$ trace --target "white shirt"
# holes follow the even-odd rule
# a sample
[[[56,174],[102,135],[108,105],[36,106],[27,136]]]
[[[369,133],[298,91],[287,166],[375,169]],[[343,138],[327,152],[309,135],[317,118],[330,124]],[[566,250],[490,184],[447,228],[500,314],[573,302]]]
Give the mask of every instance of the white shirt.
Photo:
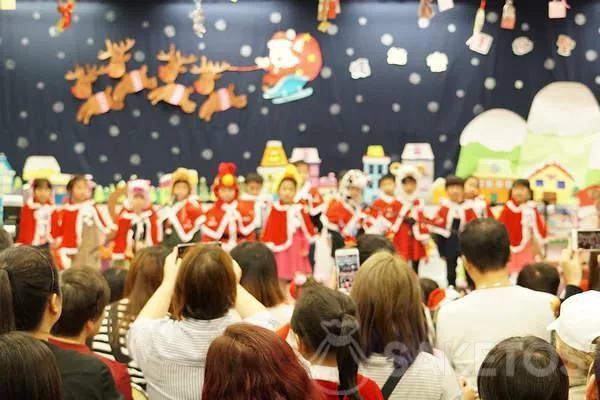
[[[267,309],[271,315],[274,320],[278,321],[280,327],[290,322],[293,314],[294,309],[294,305],[289,304],[285,303],[282,303],[278,305]]]
[[[437,323],[437,348],[445,352],[451,361],[458,376],[465,377],[471,384],[476,385],[478,371],[483,361],[491,349],[501,341],[511,337],[533,335],[550,342],[551,336],[547,328],[555,318],[551,305],[555,297],[549,294],[534,291],[518,286],[505,287],[477,290],[461,299],[445,304],[439,312]]]

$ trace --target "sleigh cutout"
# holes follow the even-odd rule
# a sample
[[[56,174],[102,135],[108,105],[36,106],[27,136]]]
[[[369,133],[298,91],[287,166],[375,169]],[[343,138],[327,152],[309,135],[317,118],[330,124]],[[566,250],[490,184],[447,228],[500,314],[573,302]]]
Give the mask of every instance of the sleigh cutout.
[[[288,75],[280,80],[275,86],[266,90],[263,94],[263,99],[270,100],[275,104],[283,104],[303,99],[311,96],[314,92],[313,88],[305,88],[305,86],[308,82],[308,79],[300,76],[292,75]]]

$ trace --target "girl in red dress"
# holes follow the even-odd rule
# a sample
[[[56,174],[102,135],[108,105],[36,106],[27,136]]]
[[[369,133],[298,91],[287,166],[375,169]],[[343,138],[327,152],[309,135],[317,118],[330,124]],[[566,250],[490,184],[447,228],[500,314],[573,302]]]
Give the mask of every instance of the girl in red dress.
[[[36,179],[32,182],[32,195],[25,203],[22,208],[18,236],[16,243],[20,245],[41,246],[46,246],[53,241],[52,234],[52,225],[58,223],[54,204],[52,200],[52,186],[49,180],[44,178]]]

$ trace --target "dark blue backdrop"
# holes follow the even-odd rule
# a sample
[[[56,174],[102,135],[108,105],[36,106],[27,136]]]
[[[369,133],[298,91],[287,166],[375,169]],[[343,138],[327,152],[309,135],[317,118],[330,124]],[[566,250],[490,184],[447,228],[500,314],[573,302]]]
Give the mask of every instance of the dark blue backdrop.
[[[335,35],[316,32],[314,1],[262,1],[240,0],[236,5],[224,0],[205,5],[208,32],[204,40],[194,36],[188,15],[193,2],[175,3],[132,2],[77,3],[77,24],[57,38],[49,36],[49,27],[56,22],[55,2],[18,2],[17,12],[0,12],[0,149],[19,171],[28,154],[53,154],[66,172],[91,172],[102,184],[134,174],[156,180],[156,174],[182,165],[198,169],[201,175],[213,176],[218,161],[235,160],[243,173],[254,169],[259,162],[266,139],[282,139],[288,152],[295,146],[318,146],[327,171],[358,166],[368,144],[383,144],[389,154],[397,159],[407,141],[431,141],[436,157],[436,174],[441,175],[453,170],[459,149],[458,136],[466,124],[482,109],[506,107],[526,117],[535,92],[554,80],[577,80],[589,85],[597,94],[599,60],[587,61],[586,51],[599,49],[600,4],[575,0],[567,20],[548,21],[546,1],[517,1],[519,27],[514,31],[500,30],[498,22],[486,24],[484,30],[496,37],[491,53],[485,57],[472,52],[464,45],[471,32],[476,3],[458,3],[454,10],[436,15],[428,29],[417,27],[416,2],[344,2],[343,13],[335,22],[339,29]],[[220,84],[234,82],[240,92],[249,94],[248,109],[218,114],[210,125],[166,105],[151,107],[143,94],[128,96],[126,110],[96,117],[89,128],[75,122],[75,113],[80,103],[72,97],[63,74],[76,63],[94,63],[105,38],[118,40],[133,36],[137,41],[137,60],[145,59],[154,75],[158,64],[154,54],[174,43],[185,52],[208,55],[211,60],[227,60],[236,65],[251,65],[255,56],[267,55],[266,42],[275,31],[290,28],[315,34],[322,45],[325,65],[333,72],[328,79],[320,78],[310,84],[315,90],[313,97],[278,107],[262,99],[260,92],[261,72],[227,74]],[[387,47],[380,42],[386,32],[394,37],[394,46],[408,49],[408,66],[401,67],[386,64]],[[424,61],[428,54],[437,50],[447,53],[450,61],[447,73],[431,74]],[[349,63],[359,57],[369,58],[373,75],[365,80],[353,81],[348,71]],[[558,34],[567,33],[578,41],[571,58],[557,57],[555,42]],[[535,42],[534,52],[522,57],[512,55],[511,40],[523,34]],[[500,14],[501,1],[488,1],[488,10]],[[493,90],[486,89],[483,82],[492,76],[497,84]],[[252,55],[244,58],[240,50],[243,45],[251,45]],[[165,26],[172,26],[177,34],[172,39],[165,34]],[[420,85],[409,83],[410,74],[420,74]],[[100,78],[94,89],[99,90],[112,81]],[[215,23],[221,19],[227,23],[225,31],[216,30]],[[337,103],[341,108],[340,115],[332,115],[329,108]],[[271,23],[272,13],[281,13],[281,23]],[[515,80],[524,82],[523,89],[515,89]],[[187,74],[182,81],[191,83],[194,78]],[[366,18],[366,26],[359,23],[360,17]],[[457,97],[457,91],[464,91],[464,98]],[[131,60],[130,68],[141,63]]]

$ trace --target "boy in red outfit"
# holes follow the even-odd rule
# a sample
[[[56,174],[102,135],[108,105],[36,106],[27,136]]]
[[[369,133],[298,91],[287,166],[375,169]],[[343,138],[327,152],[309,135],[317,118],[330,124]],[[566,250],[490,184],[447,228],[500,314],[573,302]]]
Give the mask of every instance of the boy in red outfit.
[[[384,235],[389,236],[393,235],[391,228],[396,221],[402,207],[402,204],[395,198],[396,188],[396,177],[392,174],[386,174],[379,181],[379,188],[382,195],[373,202],[369,211],[369,217],[365,231],[367,233]]]
[[[484,198],[480,194],[480,182],[478,178],[474,176],[469,176],[465,181],[464,189],[465,191],[465,203],[471,207],[474,211],[478,218],[495,218],[490,206]]]

